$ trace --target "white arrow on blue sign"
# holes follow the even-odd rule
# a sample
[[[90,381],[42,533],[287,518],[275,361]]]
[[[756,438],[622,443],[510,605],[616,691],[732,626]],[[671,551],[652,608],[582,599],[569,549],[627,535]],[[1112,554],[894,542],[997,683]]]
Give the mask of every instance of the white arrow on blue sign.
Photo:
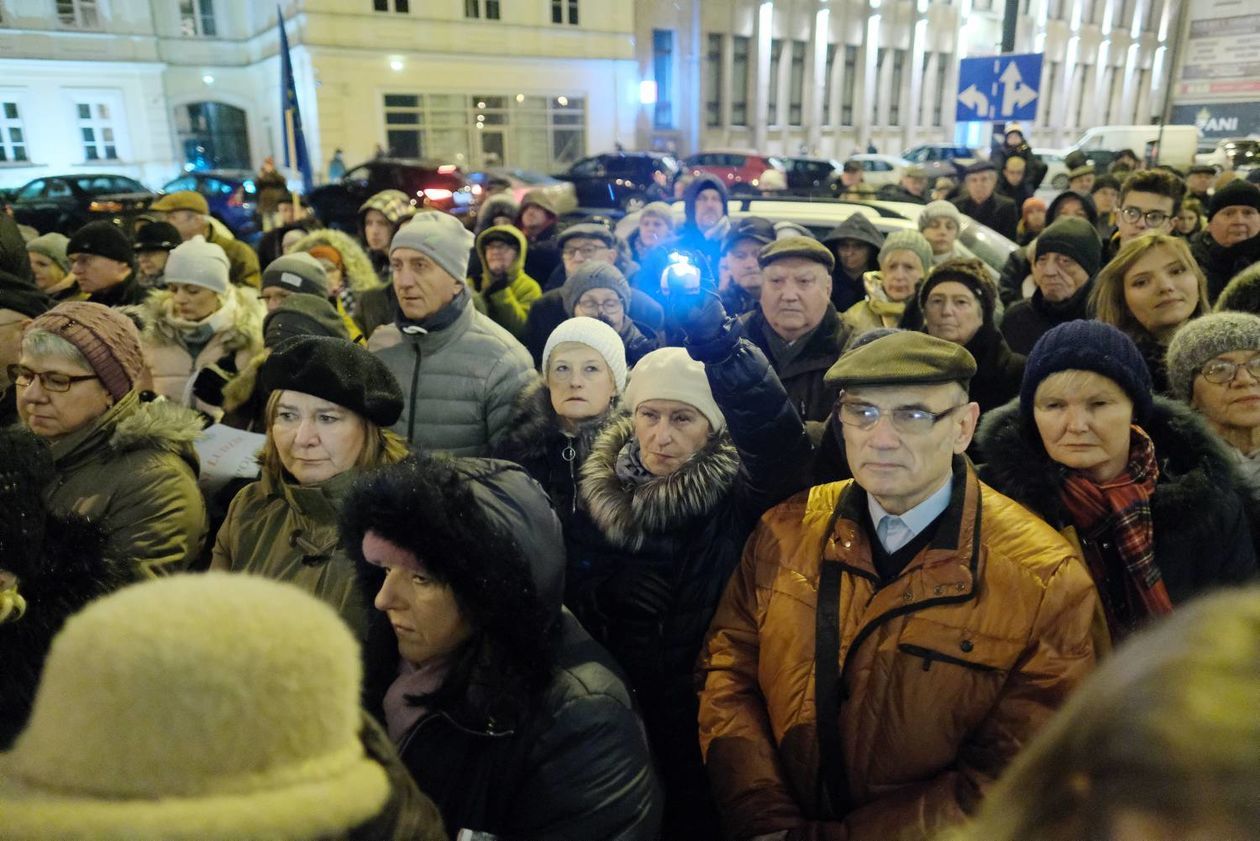
[[[1003,55],[967,58],[961,61],[956,102],[956,122],[1004,120],[1034,120],[1036,116],[1038,93],[1042,69],[1043,54],[1007,54]]]

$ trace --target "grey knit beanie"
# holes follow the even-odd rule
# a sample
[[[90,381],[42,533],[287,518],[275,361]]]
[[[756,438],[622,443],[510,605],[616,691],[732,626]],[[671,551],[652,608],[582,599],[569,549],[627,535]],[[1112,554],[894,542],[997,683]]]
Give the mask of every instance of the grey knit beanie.
[[[1239,312],[1223,312],[1205,315],[1189,322],[1176,332],[1167,350],[1166,363],[1171,396],[1188,403],[1192,397],[1194,377],[1207,362],[1222,354],[1239,351],[1260,351],[1260,316]]]
[[[958,208],[953,203],[943,200],[936,200],[927,204],[921,213],[918,220],[919,230],[925,230],[932,219],[942,217],[953,220],[956,226],[961,227],[962,215]]]
[[[892,251],[905,250],[914,253],[920,260],[922,270],[925,275],[933,266],[931,245],[920,232],[909,230],[898,230],[888,235],[885,239],[884,244],[879,253],[879,260],[881,267],[885,258]]]
[[[329,283],[326,270],[319,260],[306,251],[300,251],[281,256],[267,265],[262,275],[261,288],[280,287],[291,292],[311,294],[326,298],[329,294]]]
[[[590,289],[601,288],[609,289],[616,293],[621,300],[623,308],[628,310],[630,305],[631,289],[621,272],[614,266],[607,263],[587,260],[565,282],[561,289],[561,294],[567,318],[573,316],[575,307],[583,294]]]
[[[455,217],[440,211],[420,212],[396,232],[390,246],[390,253],[400,248],[408,248],[423,253],[452,277],[462,282],[467,278],[468,261],[475,239],[474,235]]]
[[[217,244],[207,242],[202,235],[197,235],[171,250],[164,272],[166,284],[179,284],[194,285],[211,290],[221,297],[226,295],[230,282],[230,263],[223,249]]]
[[[65,272],[69,272],[70,264],[66,249],[69,238],[60,233],[50,232],[31,240],[26,243],[26,250],[43,255],[55,263]]]

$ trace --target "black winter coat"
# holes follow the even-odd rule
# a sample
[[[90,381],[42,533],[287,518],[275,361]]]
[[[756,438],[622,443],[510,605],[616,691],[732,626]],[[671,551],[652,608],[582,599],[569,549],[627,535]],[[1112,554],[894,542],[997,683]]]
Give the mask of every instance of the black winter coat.
[[[760,308],[739,318],[746,338],[758,347],[769,360],[793,404],[804,421],[814,423],[824,422],[832,410],[837,392],[825,386],[823,380],[824,374],[838,358],[850,336],[851,331],[830,304],[820,324],[798,356],[785,366],[776,366],[767,336],[771,328]]]
[[[532,693],[484,648],[474,663],[457,702],[425,714],[400,741],[397,751],[422,791],[436,802],[452,839],[465,827],[503,838],[554,839],[628,839],[650,841],[658,836],[662,800],[642,726],[618,667],[561,604],[564,576],[563,540],[550,504],[533,480],[516,465],[488,459],[459,459],[460,470],[473,484],[475,498],[491,512],[491,519],[510,531],[530,565],[539,599],[555,615],[551,636],[553,675],[547,687]],[[370,659],[365,687],[372,711],[379,714],[390,671],[382,672],[379,654],[396,652],[393,631],[384,615],[376,611],[366,650]],[[380,569],[360,562],[357,569],[365,593],[377,593],[384,575]],[[395,656],[384,658],[385,664],[397,663]]]
[[[673,474],[638,484],[625,482],[615,474],[616,457],[634,434],[630,416],[614,421],[599,435],[581,473],[580,498],[591,518],[584,528],[579,521],[566,537],[569,555],[567,599],[585,626],[608,647],[627,672],[638,697],[667,793],[666,838],[716,838],[718,829],[699,752],[694,668],[706,631],[749,534],[764,511],[807,486],[811,448],[801,420],[763,354],[753,345],[741,339],[732,351],[705,365],[714,398],[729,426]],[[693,355],[706,356],[700,349],[689,348]]]
[[[1233,246],[1225,247],[1216,242],[1209,230],[1205,228],[1189,240],[1190,251],[1206,276],[1209,302],[1214,304],[1221,293],[1232,278],[1253,264],[1260,261],[1260,234]]]
[[[1025,355],[1029,354],[1038,339],[1052,328],[1068,321],[1088,319],[1087,303],[1094,284],[1092,278],[1069,298],[1061,302],[1047,302],[1039,289],[1031,297],[1015,303],[1007,309],[1001,324],[1001,331],[1012,352]]]
[[[1143,427],[1153,441],[1160,474],[1151,502],[1155,544],[1154,556],[1174,606],[1215,587],[1246,582],[1256,578],[1257,564],[1248,515],[1250,502],[1228,452],[1193,411],[1176,402],[1156,397],[1153,415]],[[1017,501],[1060,530],[1072,523],[1059,495],[1061,469],[1047,454],[1034,430],[1025,429],[1016,400],[984,417],[977,432],[984,464],[979,470],[982,481]]]
[[[556,242],[559,227],[554,223],[541,232],[538,237],[529,241],[526,250],[524,273],[541,284],[547,281],[556,267],[562,265],[562,259],[559,247]]]
[[[990,228],[1014,242],[1016,238],[1020,213],[1013,201],[996,192],[985,203],[978,204],[967,195],[962,196],[953,202],[961,213]]]
[[[1000,332],[990,324],[984,324],[965,346],[977,362],[977,371],[969,386],[970,399],[979,404],[980,410],[984,413],[1002,406],[1019,393],[1027,356],[1012,351]]]

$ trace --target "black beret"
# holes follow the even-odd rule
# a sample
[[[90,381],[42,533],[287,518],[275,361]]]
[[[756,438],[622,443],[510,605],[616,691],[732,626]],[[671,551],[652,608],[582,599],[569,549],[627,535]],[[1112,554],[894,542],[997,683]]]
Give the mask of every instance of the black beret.
[[[82,254],[95,255],[131,265],[134,258],[132,246],[126,235],[118,226],[106,221],[95,221],[87,224],[77,230],[71,237],[67,244],[66,255]]]
[[[319,336],[301,336],[286,341],[276,348],[260,368],[259,381],[265,401],[274,390],[293,390],[324,399],[353,411],[381,427],[390,427],[400,418],[403,406],[402,390],[387,366],[367,350],[346,340]]]

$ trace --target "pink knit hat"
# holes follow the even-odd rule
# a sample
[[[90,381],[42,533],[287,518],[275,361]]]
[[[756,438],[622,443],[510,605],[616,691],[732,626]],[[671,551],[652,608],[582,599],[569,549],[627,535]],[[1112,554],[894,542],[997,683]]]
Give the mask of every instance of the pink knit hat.
[[[62,303],[30,322],[25,331],[40,330],[59,336],[75,346],[115,400],[121,399],[141,380],[145,367],[139,333],[134,323],[125,314],[104,305],[82,301],[72,301]]]

